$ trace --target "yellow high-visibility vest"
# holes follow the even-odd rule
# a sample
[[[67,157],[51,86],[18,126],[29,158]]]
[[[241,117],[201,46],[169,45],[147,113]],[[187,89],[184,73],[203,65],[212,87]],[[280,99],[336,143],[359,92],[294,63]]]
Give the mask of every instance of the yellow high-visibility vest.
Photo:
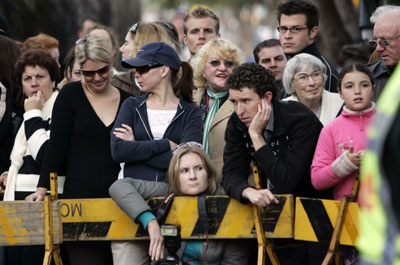
[[[361,182],[359,198],[360,206],[360,234],[357,241],[357,247],[363,264],[400,264],[400,233],[390,201],[390,187],[382,170],[380,162],[382,158],[384,145],[385,141],[400,105],[400,69],[398,66],[392,75],[378,101],[376,115],[373,123],[368,130],[368,137],[369,139],[368,150],[363,157],[361,169]]]

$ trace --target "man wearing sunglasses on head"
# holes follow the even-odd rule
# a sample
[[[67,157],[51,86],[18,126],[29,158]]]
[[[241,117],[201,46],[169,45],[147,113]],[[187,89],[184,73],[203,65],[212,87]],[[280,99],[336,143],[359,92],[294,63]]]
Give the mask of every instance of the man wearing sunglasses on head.
[[[374,39],[369,42],[372,47],[379,53],[381,59],[369,66],[376,80],[376,87],[373,99],[375,101],[377,100],[385,86],[393,71],[400,59],[400,6],[381,6],[375,10],[370,19],[373,24],[374,22]]]
[[[281,3],[278,7],[277,16],[279,25],[277,28],[280,38],[280,42],[288,60],[292,57],[300,53],[307,53],[315,56],[323,62],[327,68],[327,72],[326,73],[328,77],[325,82],[324,88],[331,92],[337,92],[337,79],[338,73],[334,66],[322,55],[316,43],[316,39],[319,28],[318,26],[319,22],[319,13],[317,8],[311,3],[299,0],[291,0],[285,3]]]

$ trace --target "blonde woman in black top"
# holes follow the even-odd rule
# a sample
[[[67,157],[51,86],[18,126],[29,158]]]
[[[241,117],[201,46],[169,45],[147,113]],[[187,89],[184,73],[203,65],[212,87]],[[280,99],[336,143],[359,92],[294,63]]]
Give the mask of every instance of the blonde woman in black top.
[[[97,36],[89,34],[77,42],[75,53],[76,60],[80,65],[83,78],[81,82],[73,82],[64,86],[57,99],[53,112],[52,128],[49,144],[44,159],[37,191],[26,198],[30,201],[42,200],[49,185],[49,172],[58,172],[65,170],[66,179],[64,187],[64,198],[91,198],[108,197],[108,188],[117,178],[120,169],[118,164],[112,160],[110,148],[110,132],[122,102],[127,98],[128,94],[110,85],[112,62],[112,52],[107,41]],[[72,265],[83,264],[87,265],[94,264],[112,264],[110,242],[68,242],[67,247]]]

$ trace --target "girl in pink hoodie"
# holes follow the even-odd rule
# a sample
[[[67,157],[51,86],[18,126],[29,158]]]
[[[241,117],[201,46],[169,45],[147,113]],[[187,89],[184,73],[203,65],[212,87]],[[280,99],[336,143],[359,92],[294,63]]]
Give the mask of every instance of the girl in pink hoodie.
[[[321,132],[319,137],[311,168],[311,180],[314,187],[318,190],[325,190],[334,187],[334,200],[340,200],[345,195],[350,195],[354,179],[359,176],[359,171],[362,154],[367,146],[367,139],[366,130],[371,122],[375,112],[375,103],[371,101],[374,90],[374,77],[366,65],[356,62],[345,65],[339,75],[339,93],[345,104],[341,115],[324,127]]]

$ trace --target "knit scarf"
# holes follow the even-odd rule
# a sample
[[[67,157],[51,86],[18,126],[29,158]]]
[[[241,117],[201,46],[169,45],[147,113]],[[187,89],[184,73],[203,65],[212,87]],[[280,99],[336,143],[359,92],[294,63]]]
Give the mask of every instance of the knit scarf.
[[[8,172],[6,188],[4,196],[4,201],[15,201],[15,192],[17,176],[19,171],[23,164],[23,158],[27,151],[27,139],[26,139],[24,123],[22,123],[17,133],[12,151],[10,156],[11,164]],[[47,101],[45,102],[41,111],[43,120],[46,120],[50,118],[55,100],[58,94],[58,91],[55,91]]]
[[[214,93],[209,89],[207,89],[207,93],[209,97],[214,98],[214,101],[211,107],[208,112],[204,125],[202,142],[204,149],[207,154],[209,154],[208,137],[209,130],[212,122],[216,114],[219,109],[220,103],[220,99],[225,97],[228,93],[227,91],[223,91],[218,93]]]

